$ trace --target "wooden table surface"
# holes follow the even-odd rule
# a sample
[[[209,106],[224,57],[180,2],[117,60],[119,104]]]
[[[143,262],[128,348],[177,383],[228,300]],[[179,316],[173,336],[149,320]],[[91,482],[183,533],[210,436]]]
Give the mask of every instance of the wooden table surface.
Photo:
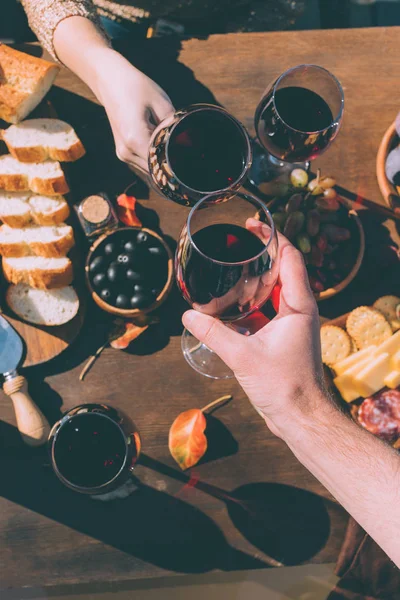
[[[88,356],[104,341],[107,323],[101,313],[89,305],[87,323],[77,343],[55,361],[27,371],[33,396],[53,423],[62,411],[80,403],[101,402],[122,408],[134,418],[142,434],[144,456],[136,474],[142,485],[129,499],[106,504],[72,493],[60,485],[48,466],[44,452],[25,449],[19,440],[10,403],[3,394],[0,398],[0,587],[46,586],[94,582],[125,582],[168,575],[249,569],[288,564],[331,562],[337,559],[348,517],[307,470],[300,465],[282,441],[272,437],[235,382],[211,381],[195,373],[184,361],[180,347],[180,315],[184,306],[176,292],[161,313],[161,323],[125,352],[107,349],[82,384],[77,378]],[[179,43],[171,39],[150,40],[125,49],[128,56],[166,89],[177,107],[193,102],[212,101],[221,103],[253,131],[253,113],[266,84],[289,67],[301,63],[317,63],[333,71],[343,84],[346,97],[346,113],[343,129],[334,145],[317,163],[351,193],[381,202],[375,178],[375,158],[379,141],[400,108],[398,85],[400,69],[399,28],[384,29],[225,35]],[[102,189],[115,197],[133,180],[131,172],[114,157],[113,141],[102,109],[95,103],[93,95],[72,75],[65,70],[59,77],[51,98],[60,117],[73,123],[87,146],[88,156],[71,168],[73,202]],[[231,393],[235,400],[215,413],[209,424],[210,451],[203,463],[184,476],[167,451],[168,427],[181,410],[202,406],[221,395]],[[399,274],[385,269],[376,249],[388,240],[388,231],[375,216],[364,215],[367,237],[367,266],[353,284],[339,298],[320,305],[322,316],[336,316],[360,303],[370,302],[380,291],[398,291]],[[187,215],[187,210],[144,190],[137,190],[144,206],[149,207],[147,223],[155,227],[158,213],[160,230],[174,242]]]

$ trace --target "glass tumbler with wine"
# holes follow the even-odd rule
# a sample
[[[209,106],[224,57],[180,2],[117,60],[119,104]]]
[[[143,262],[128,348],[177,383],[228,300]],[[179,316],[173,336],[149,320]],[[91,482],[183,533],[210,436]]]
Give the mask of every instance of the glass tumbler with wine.
[[[234,323],[248,316],[261,307],[270,296],[278,276],[278,242],[273,220],[265,204],[257,198],[248,194],[227,192],[223,195],[215,194],[204,197],[192,208],[179,238],[175,261],[175,269],[178,286],[185,299],[195,310],[220,319],[234,327]],[[185,330],[182,337],[182,349],[187,362],[201,374],[216,379],[231,378],[233,374],[217,355]],[[255,234],[250,221],[254,216],[265,223],[263,238]]]
[[[289,69],[270,85],[264,93],[255,113],[255,128],[260,144],[254,144],[254,156],[249,178],[252,184],[267,196],[276,195],[288,182],[291,171],[296,167],[308,170],[309,162],[324,152],[336,138],[342,122],[344,107],[344,94],[341,84],[331,72],[319,66],[305,64]]]

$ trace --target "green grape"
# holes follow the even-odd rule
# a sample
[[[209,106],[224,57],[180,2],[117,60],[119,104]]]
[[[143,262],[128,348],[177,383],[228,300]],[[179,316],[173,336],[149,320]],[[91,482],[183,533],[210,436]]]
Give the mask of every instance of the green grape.
[[[295,169],[291,172],[290,179],[292,185],[297,188],[306,188],[308,181],[308,175],[306,171],[302,169],[298,168],[299,169]]]

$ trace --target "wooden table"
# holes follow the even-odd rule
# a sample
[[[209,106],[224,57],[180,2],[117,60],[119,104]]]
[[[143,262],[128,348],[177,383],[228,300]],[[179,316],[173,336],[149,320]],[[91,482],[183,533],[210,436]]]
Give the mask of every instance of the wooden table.
[[[19,440],[10,403],[3,395],[0,399],[0,587],[46,586],[105,581],[115,583],[171,575],[258,568],[305,562],[331,562],[337,558],[348,517],[321,485],[300,465],[282,441],[272,437],[235,382],[214,382],[196,374],[184,361],[180,347],[180,315],[184,305],[176,293],[162,312],[162,323],[125,353],[108,348],[82,384],[77,378],[87,358],[104,340],[106,325],[101,314],[90,306],[86,326],[78,342],[56,361],[28,371],[32,394],[53,422],[62,411],[82,402],[105,402],[122,408],[134,418],[142,433],[144,457],[136,472],[142,486],[128,500],[104,504],[65,490],[51,473],[43,452],[26,450]],[[317,163],[337,177],[344,188],[381,202],[375,178],[375,156],[381,136],[399,109],[398,80],[400,69],[399,28],[385,29],[228,35],[179,43],[169,39],[151,40],[127,49],[129,57],[168,90],[176,106],[202,101],[219,101],[252,131],[254,109],[266,85],[286,68],[301,63],[317,63],[333,71],[341,79],[346,95],[346,115],[343,130],[330,151]],[[103,110],[95,104],[93,96],[73,75],[63,71],[51,96],[60,117],[72,122],[84,140],[89,153],[71,172],[75,202],[87,193],[105,190],[113,195],[122,191],[133,179],[129,170],[115,159],[113,144]],[[184,408],[201,407],[218,396],[232,392],[234,401],[214,414],[210,424],[211,448],[205,462],[185,475],[178,470],[167,449],[168,430],[173,420]],[[336,300],[320,305],[323,316],[337,315],[361,301],[368,302],[381,290],[395,291],[395,274],[392,270],[384,284],[379,274],[360,279]],[[187,213],[186,209],[151,194],[139,193],[144,205],[157,212],[163,233],[176,240]],[[371,231],[386,236],[387,230],[373,217]]]

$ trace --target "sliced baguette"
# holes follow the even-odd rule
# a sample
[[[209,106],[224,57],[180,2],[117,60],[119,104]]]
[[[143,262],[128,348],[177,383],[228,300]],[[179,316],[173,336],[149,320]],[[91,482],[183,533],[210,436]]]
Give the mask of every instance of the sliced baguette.
[[[1,131],[2,138],[6,144],[11,155],[20,161],[26,163],[39,163],[49,159],[60,161],[72,162],[80,158],[85,154],[85,150],[80,140],[72,127],[65,122],[57,119],[44,118],[26,120],[16,125],[12,125],[7,129]]]
[[[68,217],[70,213],[69,207],[63,196],[46,196],[33,194],[30,192],[8,192],[0,191],[0,220],[10,227],[16,228],[20,228],[25,226],[31,222],[41,225],[56,225],[65,221]]]
[[[74,237],[72,228],[64,224],[54,226],[48,226],[30,225],[20,229],[15,229],[5,225],[0,226],[0,254],[5,257],[16,257],[29,256],[33,255],[47,257],[56,257],[65,256],[74,244]]]
[[[51,87],[59,71],[59,66],[44,60],[13,49],[0,43],[0,118],[11,123],[17,123],[26,117],[40,102]]]
[[[21,318],[26,321],[34,324],[48,326],[58,326],[66,323],[74,318],[78,312],[79,306],[79,299],[74,289],[70,286],[54,290],[41,290],[32,288],[25,284],[21,283],[17,285],[10,285],[6,293],[6,301],[11,310]]]
[[[52,289],[64,287],[70,285],[73,280],[73,268],[70,259],[66,257],[54,258],[48,258],[37,256],[28,256],[17,258],[3,258],[2,264],[4,276],[7,281],[14,284],[24,283],[34,288],[41,289]]]
[[[39,194],[53,196],[67,193],[69,189],[66,179],[59,162],[50,160],[40,163],[22,163],[10,155],[0,156],[0,189],[8,191],[31,191]]]

